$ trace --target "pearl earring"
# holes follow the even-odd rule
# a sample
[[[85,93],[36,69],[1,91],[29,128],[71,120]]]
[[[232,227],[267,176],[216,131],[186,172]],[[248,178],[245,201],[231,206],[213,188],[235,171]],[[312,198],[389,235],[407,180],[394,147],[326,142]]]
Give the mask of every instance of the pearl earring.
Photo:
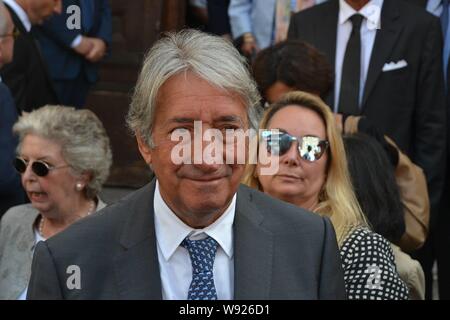
[[[76,186],[76,190],[78,191],[82,191],[83,187],[83,184],[81,183],[77,183]]]

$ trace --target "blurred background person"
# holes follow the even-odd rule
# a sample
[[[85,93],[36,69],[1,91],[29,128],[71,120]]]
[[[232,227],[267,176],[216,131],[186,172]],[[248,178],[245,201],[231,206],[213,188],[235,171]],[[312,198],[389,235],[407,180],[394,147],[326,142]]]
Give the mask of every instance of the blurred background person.
[[[87,216],[106,206],[97,196],[108,176],[112,160],[109,139],[101,122],[91,111],[59,106],[46,106],[23,116],[14,126],[14,131],[19,137],[18,154],[15,161],[16,170],[21,174],[22,183],[32,204],[21,205],[11,208],[2,218],[0,226],[0,299],[25,299],[30,276],[32,259],[35,246],[39,241],[45,240],[60,232],[76,221]]]
[[[261,162],[256,165],[249,165],[243,182],[274,197],[330,218],[336,231],[343,267],[348,299],[408,299],[408,288],[398,275],[392,250],[388,241],[378,234],[371,231],[361,210],[351,185],[342,138],[336,126],[334,117],[328,106],[318,97],[304,92],[293,92],[287,94],[265,112],[260,124],[261,143],[259,150],[259,159],[267,159],[278,160],[279,166],[277,173],[266,174],[267,166]],[[372,277],[378,280],[371,281]]]
[[[398,245],[405,231],[404,209],[394,175],[394,169],[383,147],[373,138],[367,135],[359,133],[357,134],[345,135],[343,139],[352,183],[359,204],[373,231],[390,241],[394,253],[397,270],[401,278],[407,285],[409,289],[409,296],[411,300],[423,300],[425,296],[425,280],[423,271],[419,262],[402,251]]]
[[[326,57],[315,48],[307,43],[297,40],[290,40],[278,43],[263,50],[258,53],[252,67],[253,71],[253,75],[258,85],[258,88],[265,101],[271,104],[280,99],[282,95],[288,92],[299,90],[311,93],[319,96],[325,98],[331,89],[334,77],[331,67],[327,61]]]
[[[98,65],[105,57],[111,45],[112,37],[112,26],[111,9],[108,0],[62,0],[62,14],[55,15],[36,28],[36,36],[41,45],[43,56],[49,67],[49,72],[60,103],[80,108],[85,106],[89,90],[98,80]],[[66,10],[74,5],[81,9],[81,23],[80,28],[70,29],[67,24],[74,11]]]
[[[0,76],[0,217],[11,207],[24,202],[24,193],[20,184],[20,177],[14,169],[12,163],[14,158],[17,141],[13,136],[12,132],[12,128],[17,119],[17,111],[11,94],[8,88],[2,81]],[[9,13],[1,0],[0,1],[0,71],[5,64],[12,62],[13,56],[14,40],[18,34],[13,24]]]
[[[324,2],[324,0],[312,0],[307,1],[289,0],[231,0],[229,6],[228,12],[233,39],[236,41],[236,45],[240,49],[241,53],[252,60],[259,51],[273,44],[277,43],[286,39],[291,15],[293,13],[307,8],[319,3]]]
[[[58,102],[58,100],[49,76],[47,66],[41,55],[41,49],[38,44],[33,33],[32,26],[37,24],[41,24],[52,15],[61,13],[61,0],[3,0],[11,15],[15,27],[20,34],[15,41],[13,61],[0,71],[0,75],[3,79],[4,83],[8,86],[12,93],[19,113],[24,111],[28,112],[47,104],[53,104]]]

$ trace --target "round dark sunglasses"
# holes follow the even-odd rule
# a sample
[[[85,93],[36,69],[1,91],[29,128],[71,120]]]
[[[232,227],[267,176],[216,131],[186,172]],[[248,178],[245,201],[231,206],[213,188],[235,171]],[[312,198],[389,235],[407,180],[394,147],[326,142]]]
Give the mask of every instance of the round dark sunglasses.
[[[31,167],[32,170],[37,176],[42,177],[46,176],[52,170],[68,167],[70,165],[65,165],[57,167],[49,165],[49,164],[41,160],[37,160],[37,161],[32,162]],[[21,174],[23,174],[26,170],[28,166],[29,162],[20,157],[16,157],[13,162],[13,164],[16,170]]]
[[[328,140],[322,140],[318,137],[309,135],[308,136],[298,137],[293,136],[279,129],[273,130],[263,130],[261,133],[261,137],[266,144],[267,151],[272,155],[281,156],[286,154],[295,140],[298,144],[298,151],[301,158],[310,162],[313,162],[319,160],[328,148],[329,144]]]

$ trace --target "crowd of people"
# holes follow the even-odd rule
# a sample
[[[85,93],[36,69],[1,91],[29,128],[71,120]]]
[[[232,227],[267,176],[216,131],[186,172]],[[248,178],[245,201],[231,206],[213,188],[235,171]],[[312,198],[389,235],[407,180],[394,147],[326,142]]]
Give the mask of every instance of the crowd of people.
[[[89,90],[98,79],[97,68],[112,48],[111,9],[107,0],[0,0],[0,142],[0,299],[175,299],[179,300],[282,299],[420,300],[433,298],[433,265],[437,262],[439,299],[450,299],[450,231],[449,100],[448,62],[450,55],[449,0],[267,0],[189,1],[192,16],[200,20],[204,31],[187,29],[162,35],[145,56],[126,119],[142,157],[154,174],[152,182],[110,206],[98,198],[112,164],[112,148],[102,123],[94,113],[84,109]],[[66,9],[73,4],[82,8],[81,27],[69,30],[66,26]]]

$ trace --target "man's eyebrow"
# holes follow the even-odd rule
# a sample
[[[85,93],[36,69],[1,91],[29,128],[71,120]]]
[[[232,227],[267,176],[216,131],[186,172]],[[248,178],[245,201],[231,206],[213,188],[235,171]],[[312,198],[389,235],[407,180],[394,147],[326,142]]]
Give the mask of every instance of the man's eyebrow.
[[[244,124],[244,122],[242,118],[238,116],[230,115],[226,116],[222,116],[216,119],[214,119],[214,122],[240,122],[238,123]],[[184,117],[175,117],[168,120],[167,123],[176,123],[181,124],[192,123],[196,121],[200,121],[200,120],[192,118]]]
[[[192,123],[196,120],[192,118],[182,117],[175,117],[168,120],[167,123],[179,123],[181,124]]]
[[[222,116],[217,119],[215,119],[215,122],[238,122],[242,124],[243,125],[244,123],[242,118],[238,116],[230,115],[226,116]]]

